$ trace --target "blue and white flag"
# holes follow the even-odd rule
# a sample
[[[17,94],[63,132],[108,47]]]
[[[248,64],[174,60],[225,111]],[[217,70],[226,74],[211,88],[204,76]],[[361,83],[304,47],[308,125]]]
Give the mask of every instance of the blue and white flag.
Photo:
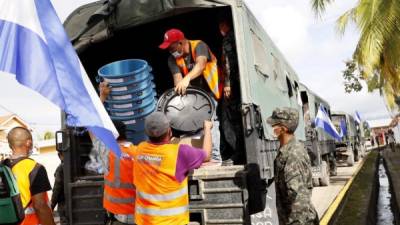
[[[347,128],[345,119],[342,119],[340,122],[340,132],[342,137],[346,135],[347,135]]]
[[[119,156],[121,151],[115,139],[119,135],[105,110],[80,61],[53,7],[50,0],[0,0],[0,72],[15,75],[18,82],[27,87],[39,93],[64,110],[67,114],[67,124],[71,126],[84,126]]]
[[[359,124],[361,124],[362,119],[361,118],[360,113],[359,115],[358,111],[355,111],[355,116],[354,117],[355,121]]]
[[[315,125],[323,130],[335,139],[341,142],[342,136],[336,129],[334,125],[330,119],[328,114],[325,110],[322,105],[320,105],[318,110],[317,115],[315,119]]]

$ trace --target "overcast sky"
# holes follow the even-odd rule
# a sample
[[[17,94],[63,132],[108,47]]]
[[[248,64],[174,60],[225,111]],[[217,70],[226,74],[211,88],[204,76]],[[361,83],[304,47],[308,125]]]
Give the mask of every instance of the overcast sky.
[[[359,93],[349,94],[344,93],[342,73],[345,67],[344,60],[350,59],[357,42],[358,33],[352,26],[344,36],[339,36],[334,29],[336,19],[344,10],[353,7],[356,0],[338,1],[329,7],[325,15],[320,19],[316,18],[310,8],[310,0],[245,0],[250,8],[298,74],[302,82],[329,102],[334,110],[339,110],[354,114],[355,109],[359,111],[362,117],[366,119],[388,117],[387,111],[382,99],[378,93],[367,93],[366,89]],[[12,77],[0,73],[0,116],[7,111],[15,113],[29,122],[56,129],[60,123],[60,111],[48,101],[32,91],[20,86]],[[63,21],[73,10],[81,5],[93,1],[87,0],[52,0],[57,12]]]

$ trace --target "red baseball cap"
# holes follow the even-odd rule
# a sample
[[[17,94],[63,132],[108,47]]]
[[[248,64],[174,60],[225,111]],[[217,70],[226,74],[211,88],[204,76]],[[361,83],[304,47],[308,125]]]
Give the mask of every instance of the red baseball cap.
[[[162,44],[158,46],[162,49],[167,49],[172,43],[185,39],[183,32],[178,29],[173,28],[173,29],[168,30],[164,35],[164,40]]]

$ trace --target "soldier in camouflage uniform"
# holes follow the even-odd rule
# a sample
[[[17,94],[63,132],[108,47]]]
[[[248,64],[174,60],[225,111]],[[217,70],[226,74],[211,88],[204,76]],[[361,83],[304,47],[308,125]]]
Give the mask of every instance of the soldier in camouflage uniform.
[[[286,107],[281,109],[278,108],[274,110],[272,116],[268,118],[267,123],[273,127],[274,134],[279,139],[280,145],[279,151],[274,163],[274,167],[276,191],[276,203],[280,225],[312,225],[319,224],[317,213],[311,202],[312,187],[312,180],[311,165],[309,157],[303,144],[295,139],[294,132],[298,125],[299,115],[296,109]]]
[[[243,149],[243,137],[241,125],[240,93],[238,60],[237,58],[235,38],[232,23],[230,19],[231,17],[228,11],[222,11],[219,16],[219,28],[220,32],[223,37],[222,44],[222,65],[224,76],[224,97],[222,101],[221,116],[221,138],[222,143],[221,146],[221,151],[223,159],[224,159],[223,164],[243,164],[245,159]]]

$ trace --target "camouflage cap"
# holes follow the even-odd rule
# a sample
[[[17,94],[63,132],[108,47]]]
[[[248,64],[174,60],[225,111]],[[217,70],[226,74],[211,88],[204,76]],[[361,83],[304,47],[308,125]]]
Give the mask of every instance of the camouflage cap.
[[[288,128],[290,132],[294,132],[296,129],[298,125],[299,119],[299,115],[298,110],[297,110],[293,108],[284,107],[282,108],[276,108],[273,112],[271,116],[267,119],[267,123],[271,125],[272,126],[279,124],[280,124]]]

